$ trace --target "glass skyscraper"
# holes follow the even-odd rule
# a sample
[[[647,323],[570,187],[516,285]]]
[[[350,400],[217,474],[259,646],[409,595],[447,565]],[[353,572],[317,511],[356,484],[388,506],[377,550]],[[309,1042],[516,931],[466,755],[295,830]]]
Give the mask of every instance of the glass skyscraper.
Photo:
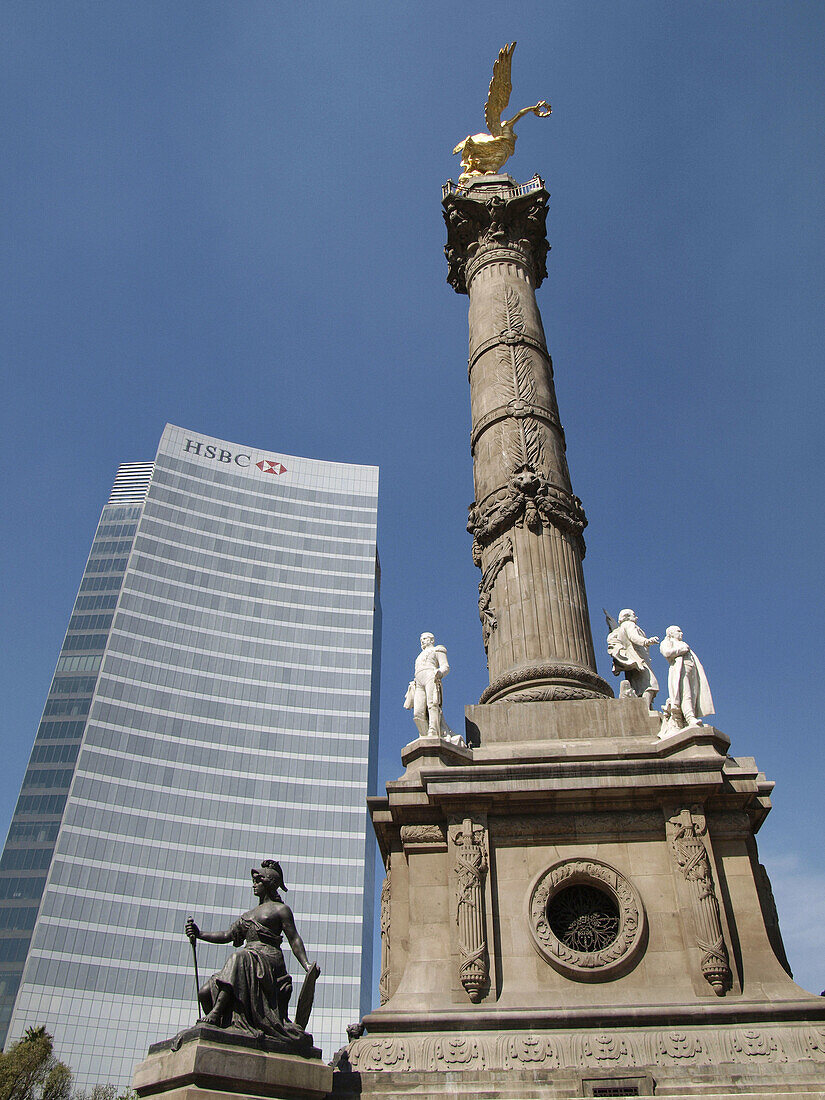
[[[0,865],[0,921],[8,951],[0,963],[6,1006],[17,992],[8,1037],[42,1024],[55,1036],[56,1053],[75,1070],[80,1086],[110,1082],[125,1086],[150,1044],[192,1023],[197,1015],[191,949],[181,930],[188,914],[207,930],[223,928],[254,903],[248,870],[263,857],[281,860],[299,932],[322,968],[310,1028],[327,1054],[345,1041],[344,1028],[370,1006],[374,862],[364,800],[375,784],[380,626],[376,541],[377,469],[268,453],[166,426],[154,463],[121,467],[93,544]],[[201,979],[220,967],[229,949],[198,942]],[[286,958],[299,989],[302,969]]]

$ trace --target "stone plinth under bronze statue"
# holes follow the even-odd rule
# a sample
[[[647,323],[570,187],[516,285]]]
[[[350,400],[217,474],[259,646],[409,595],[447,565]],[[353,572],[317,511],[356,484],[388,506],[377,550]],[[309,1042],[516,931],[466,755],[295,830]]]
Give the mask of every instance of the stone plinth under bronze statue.
[[[612,641],[622,670],[640,673],[618,700],[596,671],[582,567],[584,511],[572,488],[550,359],[534,292],[545,272],[547,192],[539,178],[519,187],[510,176],[474,176],[443,189],[449,282],[470,299],[471,448],[476,492],[468,526],[481,575],[478,604],[491,681],[478,704],[466,708],[466,747],[431,737],[405,747],[403,776],[368,802],[387,873],[381,896],[381,1004],[364,1018],[366,1034],[347,1045],[348,1071],[335,1074],[334,1097],[478,1097],[519,1100],[589,1096],[825,1096],[825,1001],[795,986],[787,966],[767,875],[759,862],[755,836],[770,809],[770,784],[750,758],[733,758],[727,735],[692,716],[660,737],[661,717],[650,710],[657,687],[646,654],[657,638],[630,632]],[[675,671],[668,692],[690,711],[686,667]],[[631,642],[642,648],[632,663],[626,649]]]
[[[259,903],[222,932],[202,932],[190,917],[184,931],[194,946],[197,939],[219,944],[232,943],[236,948],[223,967],[198,989],[199,1001],[207,1016],[178,1035],[150,1047],[148,1058],[136,1068],[132,1085],[141,1098],[162,1094],[170,1100],[218,1100],[234,1096],[319,1099],[330,1090],[332,1074],[306,1030],[319,969],[316,963],[310,963],[290,909],[279,895],[285,888],[281,866],[274,860],[263,860],[259,868],[252,868],[253,891]],[[287,1016],[292,987],[280,946],[284,935],[307,974],[293,1021]]]

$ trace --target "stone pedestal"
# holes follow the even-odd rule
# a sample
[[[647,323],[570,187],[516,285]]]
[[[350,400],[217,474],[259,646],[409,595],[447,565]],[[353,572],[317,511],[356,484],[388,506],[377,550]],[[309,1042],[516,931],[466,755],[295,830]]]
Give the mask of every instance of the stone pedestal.
[[[284,1045],[273,1041],[259,1040],[205,1025],[197,1025],[181,1036],[181,1043],[171,1039],[151,1046],[147,1059],[136,1067],[133,1078],[133,1088],[140,1098],[148,1098],[162,1094],[165,1100],[233,1100],[264,1097],[274,1100],[322,1100],[332,1089],[332,1069],[321,1061],[321,1052],[313,1048],[313,1057],[303,1057],[285,1052]]]
[[[755,835],[769,811],[771,785],[750,758],[731,758],[729,738],[712,726],[696,727],[659,741],[659,720],[636,698],[544,703],[502,702],[466,708],[468,751],[436,743],[405,749],[406,771],[369,805],[389,878],[382,895],[382,1004],[364,1019],[368,1033],[347,1051],[352,1074],[336,1074],[335,1095],[520,1098],[614,1095],[709,1096],[825,1096],[825,1000],[796,987],[788,971],[767,879],[758,859]]]

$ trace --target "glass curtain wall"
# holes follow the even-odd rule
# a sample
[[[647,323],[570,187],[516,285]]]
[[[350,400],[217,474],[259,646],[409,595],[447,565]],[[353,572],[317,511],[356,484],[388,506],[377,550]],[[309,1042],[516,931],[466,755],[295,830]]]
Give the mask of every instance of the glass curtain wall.
[[[321,968],[311,1029],[328,1056],[345,1041],[345,1027],[369,1007],[373,896],[371,838],[364,801],[374,781],[377,683],[373,655],[379,621],[376,542],[377,469],[269,454],[167,426],[157,454],[97,680],[10,1029],[12,1038],[41,1023],[55,1036],[57,1054],[75,1070],[82,1088],[103,1081],[125,1086],[150,1044],[188,1026],[196,1017],[191,949],[181,930],[189,914],[206,930],[222,929],[254,903],[248,871],[264,857],[280,859],[299,931]],[[229,949],[198,943],[201,978],[220,967]],[[303,971],[287,957],[298,990]]]
[[[151,464],[123,464],[119,469],[108,504],[103,509],[66,633],[0,862],[0,1047],[4,1043],[54,848],[109,630],[152,470]]]

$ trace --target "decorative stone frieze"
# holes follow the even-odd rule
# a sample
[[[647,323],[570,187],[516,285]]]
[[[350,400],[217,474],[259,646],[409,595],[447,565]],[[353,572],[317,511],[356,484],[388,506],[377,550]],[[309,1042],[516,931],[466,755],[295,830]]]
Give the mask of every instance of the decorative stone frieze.
[[[584,1060],[600,1063],[611,1063],[622,1064],[628,1061],[628,1042],[620,1036],[609,1034],[598,1034],[593,1036],[585,1038],[583,1042],[583,1048]]]
[[[485,1044],[474,1038],[461,1036],[424,1040],[424,1058],[428,1068],[434,1069],[445,1068],[464,1070],[483,1070],[487,1068],[487,1061],[485,1057]]]
[[[586,836],[590,838],[620,836],[624,838],[631,834],[649,837],[660,833],[663,828],[662,815],[655,811],[624,811],[602,812],[595,811],[591,813],[516,815],[489,818],[489,827],[495,839],[508,837],[532,839],[538,838],[557,839]]]
[[[488,866],[484,827],[477,824],[470,818],[465,818],[463,824],[454,834],[454,848],[457,891],[456,898],[456,922],[458,927],[459,979],[471,1001],[478,1003],[489,987],[489,966],[483,888]]]
[[[370,1038],[357,1040],[350,1047],[349,1058],[352,1068],[357,1071],[372,1070],[409,1070],[413,1068],[408,1055],[410,1047],[409,1041],[391,1038]]]
[[[815,1061],[820,1062],[825,1062],[825,1029],[815,1028],[808,1031],[805,1036],[805,1045],[808,1056]]]
[[[559,1061],[555,1046],[549,1037],[529,1033],[508,1038],[505,1056],[510,1068],[516,1065],[540,1065],[546,1067],[557,1066]]]
[[[391,867],[388,862],[384,882],[381,889],[380,908],[381,962],[381,968],[379,980],[379,996],[380,1004],[385,1004],[389,997],[390,957],[390,924],[391,902]]]
[[[697,1034],[689,1034],[683,1031],[674,1031],[661,1034],[658,1041],[657,1061],[686,1061],[696,1059],[703,1051],[703,1043]]]
[[[779,1040],[772,1034],[756,1029],[748,1029],[734,1032],[730,1038],[733,1051],[749,1060],[769,1060],[783,1062],[788,1060]]]
[[[478,1032],[436,1036],[407,1035],[392,1039],[369,1035],[350,1044],[349,1057],[353,1070],[410,1071],[548,1069],[604,1069],[633,1067],[637,1072],[649,1067],[669,1067],[677,1073],[688,1066],[718,1067],[727,1063],[758,1071],[759,1066],[782,1066],[792,1062],[825,1063],[825,1032],[795,1024],[761,1027],[727,1026],[692,1028],[556,1031]]]
[[[608,980],[630,969],[639,957],[644,945],[646,924],[644,908],[637,891],[619,871],[597,860],[565,859],[546,869],[534,880],[528,896],[527,919],[533,942],[540,955],[557,970],[568,977],[588,981]]]
[[[716,893],[709,857],[703,838],[706,832],[705,817],[695,807],[692,811],[686,808],[667,822],[668,839],[674,861],[690,889],[694,915],[697,946],[701,954],[702,974],[718,996],[723,996],[732,983],[728,949],[725,943],[721,922],[719,902]]]

